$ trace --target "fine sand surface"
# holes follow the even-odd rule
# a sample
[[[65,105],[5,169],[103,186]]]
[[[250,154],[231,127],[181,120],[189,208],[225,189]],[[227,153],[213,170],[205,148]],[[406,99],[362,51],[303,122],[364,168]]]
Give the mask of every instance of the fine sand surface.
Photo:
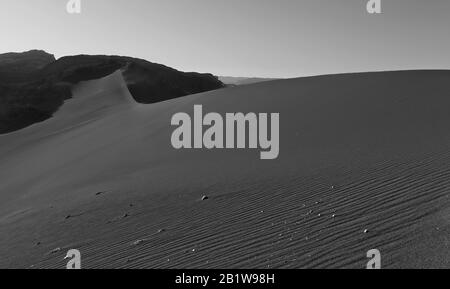
[[[366,268],[368,249],[378,248],[381,252],[383,268],[450,268],[450,71],[405,71],[327,76],[274,81],[224,89],[150,105],[137,104],[132,99],[119,72],[100,80],[82,83],[74,89],[74,96],[50,119],[17,132],[0,136],[0,268],[65,268],[64,254],[70,249],[80,249],[83,268]],[[170,142],[172,115],[177,112],[193,113],[193,104],[203,104],[203,112],[280,112],[280,157],[273,161],[259,160],[259,150],[179,151],[173,149]]]

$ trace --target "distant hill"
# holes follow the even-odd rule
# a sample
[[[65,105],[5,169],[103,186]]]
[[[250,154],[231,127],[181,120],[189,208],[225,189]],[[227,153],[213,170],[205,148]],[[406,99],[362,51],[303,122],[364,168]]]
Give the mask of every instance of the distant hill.
[[[278,79],[273,78],[259,78],[251,77],[253,78],[245,77],[234,77],[224,76],[220,76],[219,79],[221,81],[225,84],[228,85],[243,85],[256,83],[269,81],[276,80]]]
[[[121,69],[133,98],[140,103],[153,103],[224,87],[223,83],[211,74],[203,74],[191,72],[181,72],[166,66],[131,57],[98,55],[94,56],[84,55],[70,56],[55,60],[54,56],[41,51],[34,50],[29,52],[0,54],[0,134],[10,132],[47,119],[62,105],[65,100],[71,97],[71,87],[78,82],[101,78]]]
[[[28,52],[20,53],[12,53],[0,54],[0,82],[19,81],[31,76],[34,73],[56,60],[54,56],[43,51],[39,50],[33,50]]]

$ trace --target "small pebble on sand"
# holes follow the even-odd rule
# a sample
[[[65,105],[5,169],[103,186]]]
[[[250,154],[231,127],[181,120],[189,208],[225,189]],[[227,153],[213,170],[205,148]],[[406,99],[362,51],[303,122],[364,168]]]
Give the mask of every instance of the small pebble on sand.
[[[140,240],[135,240],[137,241],[133,242],[133,245],[139,245],[143,243],[145,241],[141,239],[138,239]]]
[[[61,251],[61,248],[59,247],[54,249],[50,252],[53,254],[58,252]]]

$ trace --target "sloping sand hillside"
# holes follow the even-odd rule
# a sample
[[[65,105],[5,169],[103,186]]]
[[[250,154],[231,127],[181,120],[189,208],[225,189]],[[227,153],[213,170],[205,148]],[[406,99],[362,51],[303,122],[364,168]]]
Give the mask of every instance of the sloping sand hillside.
[[[426,267],[450,267],[450,198],[450,71],[406,71],[328,76],[275,81],[213,91],[151,105],[135,104],[119,72],[100,80],[82,83],[75,88],[74,95],[51,119],[16,132],[0,136],[0,267],[37,268],[65,268],[64,256],[69,249],[80,249],[83,268],[365,268],[367,250],[376,248],[381,251],[383,268]],[[174,127],[169,126],[172,115],[177,112],[193,113],[193,104],[202,104],[204,112],[280,112],[280,157],[273,161],[259,160],[259,150],[186,151],[173,149],[169,140]],[[203,194],[210,198],[202,201]]]

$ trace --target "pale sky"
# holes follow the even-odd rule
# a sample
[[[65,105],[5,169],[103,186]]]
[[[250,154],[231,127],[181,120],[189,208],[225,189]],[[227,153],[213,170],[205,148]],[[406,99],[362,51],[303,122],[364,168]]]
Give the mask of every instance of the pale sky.
[[[272,77],[294,77],[323,74],[382,70],[419,69],[450,69],[450,0],[382,0],[383,15],[369,15],[366,11],[366,0],[82,0],[82,12],[79,16],[67,14],[65,7],[68,0],[0,0],[0,53],[42,49],[58,57],[77,54],[112,54],[132,56],[167,65],[183,71],[209,72],[218,75]]]

